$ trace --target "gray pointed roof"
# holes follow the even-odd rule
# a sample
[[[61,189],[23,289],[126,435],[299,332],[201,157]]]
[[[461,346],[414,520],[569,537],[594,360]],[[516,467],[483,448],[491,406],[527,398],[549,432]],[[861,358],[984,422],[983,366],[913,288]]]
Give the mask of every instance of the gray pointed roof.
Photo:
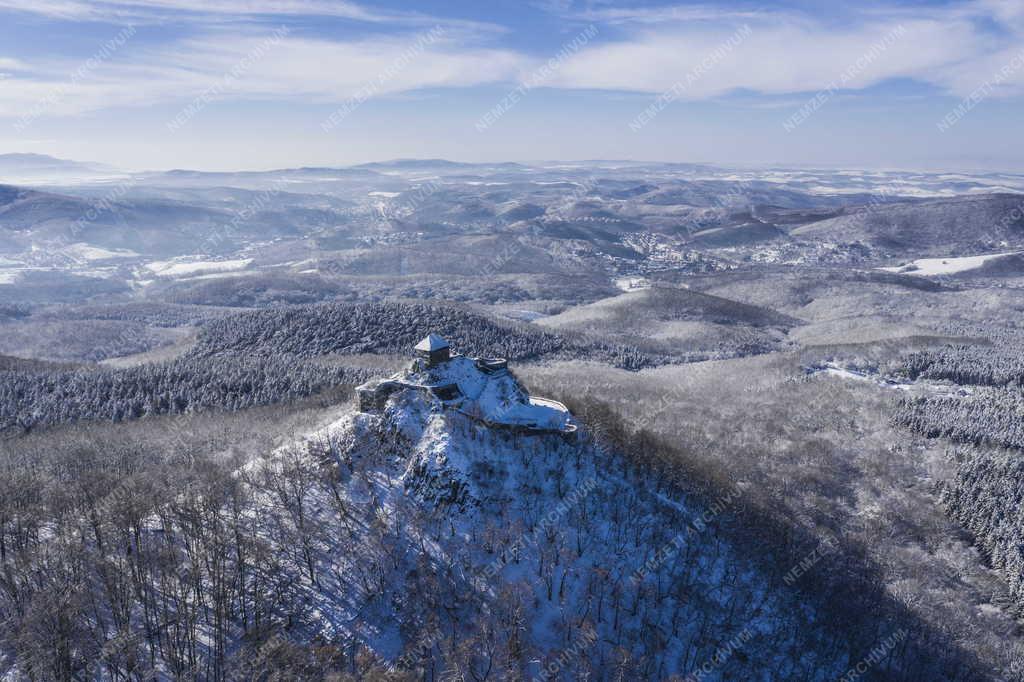
[[[431,352],[443,349],[449,347],[449,343],[441,337],[435,334],[431,333],[415,346],[415,350],[420,351]]]

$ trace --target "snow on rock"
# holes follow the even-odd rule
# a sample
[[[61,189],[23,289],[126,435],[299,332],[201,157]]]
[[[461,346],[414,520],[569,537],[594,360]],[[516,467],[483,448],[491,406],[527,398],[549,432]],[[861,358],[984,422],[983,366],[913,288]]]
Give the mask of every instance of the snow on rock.
[[[576,431],[576,424],[565,406],[555,401],[529,396],[513,375],[500,365],[487,369],[481,368],[481,363],[497,362],[456,355],[443,364],[433,367],[414,366],[407,371],[401,372],[382,382],[372,382],[361,387],[360,392],[369,395],[379,391],[413,390],[432,396],[437,407],[457,411],[491,425],[560,432],[570,434]]]

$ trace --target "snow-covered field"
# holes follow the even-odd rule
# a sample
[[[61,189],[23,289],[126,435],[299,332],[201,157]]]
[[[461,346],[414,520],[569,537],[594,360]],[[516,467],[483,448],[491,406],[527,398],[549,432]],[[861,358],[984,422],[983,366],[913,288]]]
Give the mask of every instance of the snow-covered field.
[[[88,261],[138,257],[139,253],[126,249],[107,249],[90,245],[85,243],[76,243],[65,248],[63,252],[73,259]]]
[[[885,271],[897,273],[925,276],[948,275],[967,271],[981,267],[988,261],[998,257],[1023,253],[1019,252],[1002,253],[946,258],[928,258],[918,259],[904,265],[879,268]]]
[[[650,288],[650,281],[643,277],[623,277],[615,280],[614,283],[616,287],[623,291],[632,291]]]
[[[808,368],[808,372],[812,375],[826,375],[848,380],[870,383],[886,389],[902,391],[916,395],[924,395],[942,397],[947,397],[967,395],[973,393],[973,389],[969,387],[956,386],[946,382],[935,382],[926,380],[908,381],[898,381],[884,377],[880,374],[847,368],[830,362],[821,367]]]
[[[536,311],[524,309],[518,309],[505,312],[503,315],[507,318],[530,322],[549,316],[544,313]]]
[[[180,277],[200,274],[241,270],[245,268],[252,263],[252,258],[220,261],[186,260],[154,261],[144,267],[158,276],[167,277]]]

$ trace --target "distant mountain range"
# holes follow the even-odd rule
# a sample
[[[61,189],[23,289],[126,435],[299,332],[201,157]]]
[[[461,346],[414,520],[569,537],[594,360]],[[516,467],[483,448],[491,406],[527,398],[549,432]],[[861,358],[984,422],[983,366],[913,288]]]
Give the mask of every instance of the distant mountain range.
[[[0,154],[0,182],[24,183],[34,180],[81,178],[96,176],[109,175],[116,173],[115,169],[101,164],[72,161],[39,154],[25,153],[13,153],[9,154]]]
[[[119,175],[107,167],[33,154],[0,154],[0,286],[18,288],[7,295],[26,297],[45,283],[47,297],[65,274],[104,280],[102,284],[213,303],[285,298],[292,302],[309,302],[351,291],[364,296],[369,286],[381,296],[422,296],[431,291],[456,300],[515,300],[552,285],[575,301],[580,290],[605,291],[620,277],[641,275],[653,279],[764,266],[845,265],[867,268],[899,265],[923,257],[950,258],[1024,250],[1024,176],[726,169],[700,165],[609,162],[528,165],[516,163],[475,164],[436,159],[402,159],[344,167],[312,167],[265,171],[215,172],[181,169]],[[759,330],[750,337],[759,345],[775,345],[778,335]],[[247,263],[245,269],[217,267],[220,259]],[[744,335],[721,329],[729,344]],[[720,340],[700,338],[701,349]],[[1001,265],[1016,273],[1014,262]]]

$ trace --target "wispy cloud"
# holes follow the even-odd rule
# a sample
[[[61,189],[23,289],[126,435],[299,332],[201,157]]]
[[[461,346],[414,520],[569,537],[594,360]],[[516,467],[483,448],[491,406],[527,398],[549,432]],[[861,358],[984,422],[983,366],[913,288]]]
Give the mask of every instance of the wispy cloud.
[[[365,85],[367,74],[381,73],[407,50],[411,36],[377,36],[359,40],[339,41],[292,36],[277,41],[272,50],[241,77],[225,79],[235,66],[263,44],[269,36],[255,31],[240,36],[216,31],[159,48],[143,48],[97,67],[87,78],[73,79],[77,62],[61,61],[33,64],[31,72],[6,80],[0,92],[0,115],[22,116],[57,87],[61,89],[62,98],[52,103],[52,114],[74,114],[108,107],[142,105],[189,99],[215,90],[217,99],[259,100],[300,98],[309,101],[337,102],[355,96]],[[431,87],[462,87],[510,79],[518,73],[523,60],[512,52],[468,46],[455,34],[446,36],[426,46],[409,65],[380,86],[378,96]]]
[[[436,24],[440,22],[467,29],[500,31],[501,27],[490,23],[452,19],[442,19],[417,11],[389,11],[375,8],[347,0],[69,0],[0,0],[0,9],[35,14],[60,19],[83,21],[131,22],[135,24],[181,20],[203,16],[235,20],[240,18],[331,17],[375,24],[402,25]]]
[[[739,22],[768,18],[768,13],[758,10],[731,9],[707,5],[671,5],[650,7],[617,7],[589,8],[576,12],[566,10],[563,16],[574,17],[588,21],[600,22],[615,25],[662,25],[668,22],[735,21]],[[775,10],[769,15],[777,20],[784,16],[784,11]]]
[[[964,96],[1011,55],[1024,37],[1024,12],[1012,8],[1021,4],[984,0],[947,9],[911,10],[895,8],[887,13],[877,8],[841,25],[790,12],[769,15],[755,11],[734,11],[702,6],[586,10],[571,16],[590,21],[600,18],[624,26],[625,37],[581,52],[560,73],[562,87],[659,93],[667,89],[740,25],[749,24],[754,33],[714,75],[686,93],[689,99],[708,99],[739,90],[774,95],[817,91],[830,86],[845,69],[897,26],[903,26],[903,38],[886,50],[886,54],[843,84],[846,89],[859,90],[892,79],[909,79],[934,86],[952,95]],[[1003,94],[1024,93],[1024,79],[1013,79],[1002,84]],[[986,24],[995,23],[1001,30],[994,32]]]
[[[0,70],[23,70],[27,67],[23,62],[17,59],[11,58],[0,57]]]
[[[0,116],[19,117],[59,87],[62,96],[47,115],[67,115],[111,107],[189,101],[214,87],[218,100],[295,100],[338,103],[357,97],[369,78],[384,72],[405,53],[424,25],[445,27],[444,39],[431,44],[373,93],[380,97],[432,88],[460,88],[521,81],[543,64],[543,52],[500,47],[500,26],[382,9],[347,0],[0,0],[0,15],[12,11],[89,21],[137,22],[171,16],[186,27],[173,42],[148,42],[143,28],[131,46],[88,73],[88,78],[71,79],[84,58],[30,58],[17,52],[0,56]],[[843,22],[829,22],[792,10],[769,14],[757,10],[725,9],[711,4],[626,8],[602,2],[575,9],[581,3],[547,2],[543,7],[568,19],[591,22],[600,29],[596,38],[565,59],[543,87],[657,95],[671,88],[741,27],[750,25],[751,35],[714,69],[714,76],[694,82],[678,99],[702,100],[734,93],[762,101],[828,89],[862,55],[897,26],[903,27],[902,38],[842,83],[843,92],[855,92],[889,80],[908,79],[958,97],[968,96],[1018,53],[1024,38],[1024,2],[976,0],[942,8],[919,9],[875,5]],[[278,25],[294,29],[268,57],[225,87],[224,76]],[[306,30],[304,17],[325,16],[365,23],[363,29],[334,35]],[[999,81],[988,97],[1024,94],[1024,70]]]

